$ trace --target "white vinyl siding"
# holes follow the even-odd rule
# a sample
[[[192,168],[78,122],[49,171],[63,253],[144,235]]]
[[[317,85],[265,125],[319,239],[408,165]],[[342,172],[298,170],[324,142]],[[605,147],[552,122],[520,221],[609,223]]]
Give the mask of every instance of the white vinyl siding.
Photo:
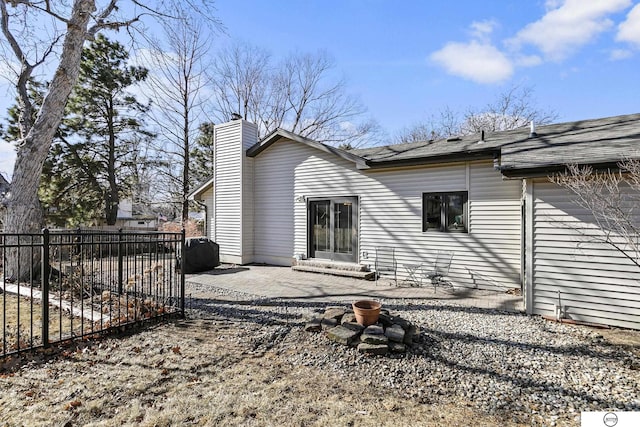
[[[493,286],[518,287],[520,280],[520,209],[521,181],[504,181],[489,161],[378,171],[357,170],[353,163],[301,144],[289,141],[280,141],[256,157],[255,166],[256,239],[255,246],[256,256],[265,255],[290,257],[295,254],[307,254],[307,205],[304,201],[293,202],[298,197],[312,198],[354,196],[359,197],[359,250],[367,253],[367,257],[360,257],[360,262],[372,265],[376,246],[391,246],[396,247],[400,278],[405,275],[402,263],[415,263],[431,259],[439,249],[455,251],[450,277],[459,284],[482,287]],[[469,191],[469,233],[422,232],[422,193],[449,191]],[[473,272],[480,273],[484,278],[473,276]]]
[[[213,206],[213,214],[212,239],[218,243],[220,248],[220,257],[223,262],[244,263],[251,261],[253,238],[252,176],[251,165],[254,159],[248,159],[245,155],[246,145],[250,145],[251,140],[256,141],[255,132],[257,126],[240,120],[214,126],[215,155],[214,160],[214,178],[215,188]]]
[[[228,256],[240,256],[241,244],[241,219],[242,207],[239,201],[241,177],[241,164],[242,160],[241,153],[241,147],[238,142],[240,135],[240,128],[232,126],[225,126],[215,127],[215,135],[214,180],[216,187],[214,195],[214,205],[215,209],[212,239],[220,245],[220,255],[223,260]]]
[[[263,262],[284,265],[290,265],[294,254],[294,170],[296,165],[304,161],[309,152],[291,143],[278,143],[256,157],[254,163],[254,258],[256,262]]]
[[[535,314],[555,316],[555,306],[559,303],[564,309],[567,318],[589,322],[640,329],[640,270],[610,245],[596,242],[592,236],[600,235],[589,214],[571,201],[572,197],[569,193],[546,180],[534,180],[532,194],[533,214],[531,243],[532,249],[532,269],[530,276],[533,284],[530,311]]]
[[[204,234],[208,237],[213,239],[213,232],[214,234],[213,225],[214,221],[213,220],[215,211],[213,205],[213,197],[214,186],[212,186],[201,194],[200,199],[206,206],[206,220]]]
[[[242,263],[253,262],[254,246],[254,159],[245,155],[245,151],[257,142],[257,127],[253,124],[245,122],[242,131],[242,173],[243,177],[242,184],[242,256]]]

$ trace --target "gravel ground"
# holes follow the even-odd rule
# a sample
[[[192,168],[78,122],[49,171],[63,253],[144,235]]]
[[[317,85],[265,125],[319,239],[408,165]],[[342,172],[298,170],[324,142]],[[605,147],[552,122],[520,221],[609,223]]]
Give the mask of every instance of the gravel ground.
[[[187,282],[188,319],[157,325],[133,334],[78,343],[31,357],[29,361],[15,359],[6,363],[0,373],[0,425],[134,425],[159,426],[186,425],[356,425],[360,426],[399,425],[541,425],[578,426],[580,411],[607,410],[640,411],[640,332],[619,330],[602,330],[554,323],[514,313],[471,308],[434,300],[382,300],[383,306],[421,328],[418,341],[405,355],[363,356],[354,349],[332,343],[321,333],[304,332],[305,320],[332,305],[340,305],[263,298]]]
[[[545,425],[576,425],[581,411],[640,411],[640,348],[638,331],[623,331],[635,344],[614,343],[606,338],[608,330],[550,322],[538,317],[530,317],[522,314],[464,307],[438,301],[426,300],[422,301],[382,300],[383,307],[417,325],[421,331],[417,344],[405,354],[380,357],[372,357],[358,354],[355,349],[330,343],[321,333],[309,333],[302,330],[305,320],[324,309],[328,305],[346,305],[273,300],[219,289],[202,289],[201,285],[189,284],[191,315],[195,317],[211,317],[254,322],[262,325],[250,339],[254,342],[255,351],[275,350],[291,364],[314,367],[337,372],[344,378],[365,379],[393,393],[428,404],[454,401],[487,413],[518,422]]]

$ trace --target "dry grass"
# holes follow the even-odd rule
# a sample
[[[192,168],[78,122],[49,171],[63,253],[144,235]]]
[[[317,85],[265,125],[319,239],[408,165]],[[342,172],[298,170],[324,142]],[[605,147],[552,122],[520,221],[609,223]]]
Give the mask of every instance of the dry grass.
[[[4,330],[7,336],[6,346],[8,351],[17,349],[18,338],[17,334],[19,322],[20,336],[20,347],[25,348],[31,346],[31,338],[33,334],[33,345],[41,344],[42,329],[42,307],[40,303],[36,302],[31,303],[30,299],[2,292],[0,296],[0,310],[4,310],[5,316],[0,315],[0,336]],[[72,318],[51,305],[49,309],[49,335],[51,340],[59,339],[61,335],[64,337],[69,336],[73,333],[79,334],[83,323],[77,318]],[[84,321],[84,328],[91,328],[90,323]]]
[[[3,409],[3,422],[9,425],[60,425],[70,421],[74,425],[132,425],[153,426],[192,425],[305,426],[309,425],[404,426],[435,425],[505,425],[512,421],[488,415],[470,407],[463,401],[430,404],[401,397],[367,381],[345,380],[330,370],[294,365],[287,356],[287,348],[277,346],[257,353],[247,338],[247,328],[257,326],[213,320],[191,320],[166,324],[129,336],[77,344],[74,349],[59,352],[52,356],[41,355],[42,360],[20,366],[20,360],[10,360],[4,368],[14,363],[12,372],[0,376],[0,405]]]

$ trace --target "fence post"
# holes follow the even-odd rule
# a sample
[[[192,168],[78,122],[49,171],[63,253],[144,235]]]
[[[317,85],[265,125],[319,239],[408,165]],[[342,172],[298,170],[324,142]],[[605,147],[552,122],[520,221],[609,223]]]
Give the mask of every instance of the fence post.
[[[180,304],[181,316],[185,319],[185,276],[184,272],[186,245],[185,239],[186,235],[185,228],[182,228],[181,233],[181,252],[180,257],[181,255],[180,270]]]
[[[118,231],[118,289],[118,295],[122,295],[123,291],[123,251],[124,253],[123,246],[123,231],[121,227]]]
[[[41,272],[41,289],[42,293],[41,300],[42,340],[44,348],[49,346],[49,289],[50,285],[49,278],[50,268],[49,264],[50,248],[49,249],[50,241],[50,237],[49,230],[46,228],[42,230]]]

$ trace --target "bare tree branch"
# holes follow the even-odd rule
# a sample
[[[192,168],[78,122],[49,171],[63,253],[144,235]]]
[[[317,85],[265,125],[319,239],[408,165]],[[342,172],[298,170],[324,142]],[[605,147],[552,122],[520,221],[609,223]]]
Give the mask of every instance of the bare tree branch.
[[[532,88],[515,85],[499,95],[494,101],[481,108],[468,108],[466,112],[462,114],[454,111],[447,107],[443,108],[438,114],[423,122],[415,124],[411,127],[403,129],[395,138],[396,142],[404,143],[413,142],[426,142],[430,140],[443,139],[451,136],[468,135],[485,131],[490,132],[510,130],[528,125],[532,121],[540,125],[550,123],[557,119],[557,114],[552,110],[541,109],[536,107]]]
[[[233,113],[238,113],[244,118],[258,124],[261,137],[280,127],[321,142],[353,146],[361,144],[366,140],[362,136],[374,127],[360,123],[365,110],[361,103],[346,93],[345,81],[332,79],[330,75],[333,69],[333,63],[326,53],[306,54],[294,53],[275,66],[268,52],[248,44],[237,44],[221,52],[214,66],[215,77],[213,83],[216,101],[216,120],[226,122]]]
[[[585,242],[608,244],[638,267],[640,267],[640,214],[635,210],[640,204],[640,160],[625,160],[620,162],[618,170],[595,171],[589,166],[568,165],[566,173],[558,174],[549,178],[552,182],[568,190],[573,196],[572,201],[591,215],[597,229],[586,228],[582,225],[578,226],[567,224],[584,238]]]
[[[210,45],[210,40],[204,36],[200,22],[188,19],[180,9],[175,14],[184,16],[174,25],[165,29],[166,48],[161,42],[156,40],[153,45],[153,52],[148,59],[151,63],[154,71],[149,80],[155,106],[153,113],[154,121],[161,131],[163,147],[157,148],[173,160],[167,164],[167,174],[172,176],[170,196],[177,198],[181,206],[181,217],[184,224],[188,221],[190,180],[190,156],[193,144],[203,119],[207,98],[202,95],[209,83],[208,76],[205,71],[208,67],[206,60]]]
[[[72,0],[56,2],[47,0],[1,0],[0,6],[2,33],[1,43],[8,47],[20,65],[21,72],[16,73],[15,88],[20,100],[21,116],[20,127],[21,143],[18,149],[10,190],[7,199],[7,216],[6,231],[11,233],[32,232],[41,229],[43,222],[42,209],[37,195],[43,167],[55,133],[61,122],[67,100],[78,77],[83,43],[100,29],[133,28],[140,18],[141,14],[131,17],[115,16],[120,0],[105,0],[106,5],[100,12],[96,12],[96,0]],[[54,72],[38,113],[33,120],[33,109],[24,90],[36,64],[45,64],[44,59],[51,58],[54,50],[58,56],[58,61],[49,65]],[[19,254],[11,254],[5,267],[8,276],[17,279],[18,265],[25,266],[34,261],[25,254]],[[166,4],[181,4],[179,0],[155,2],[153,8],[147,7],[149,3],[138,0],[132,0],[137,7],[145,7],[144,12],[159,18]],[[187,2],[187,7],[194,11],[195,2]],[[210,1],[202,0],[197,4],[203,4],[206,10]],[[44,45],[44,57],[38,53],[42,51]],[[33,55],[36,59],[29,59]]]

